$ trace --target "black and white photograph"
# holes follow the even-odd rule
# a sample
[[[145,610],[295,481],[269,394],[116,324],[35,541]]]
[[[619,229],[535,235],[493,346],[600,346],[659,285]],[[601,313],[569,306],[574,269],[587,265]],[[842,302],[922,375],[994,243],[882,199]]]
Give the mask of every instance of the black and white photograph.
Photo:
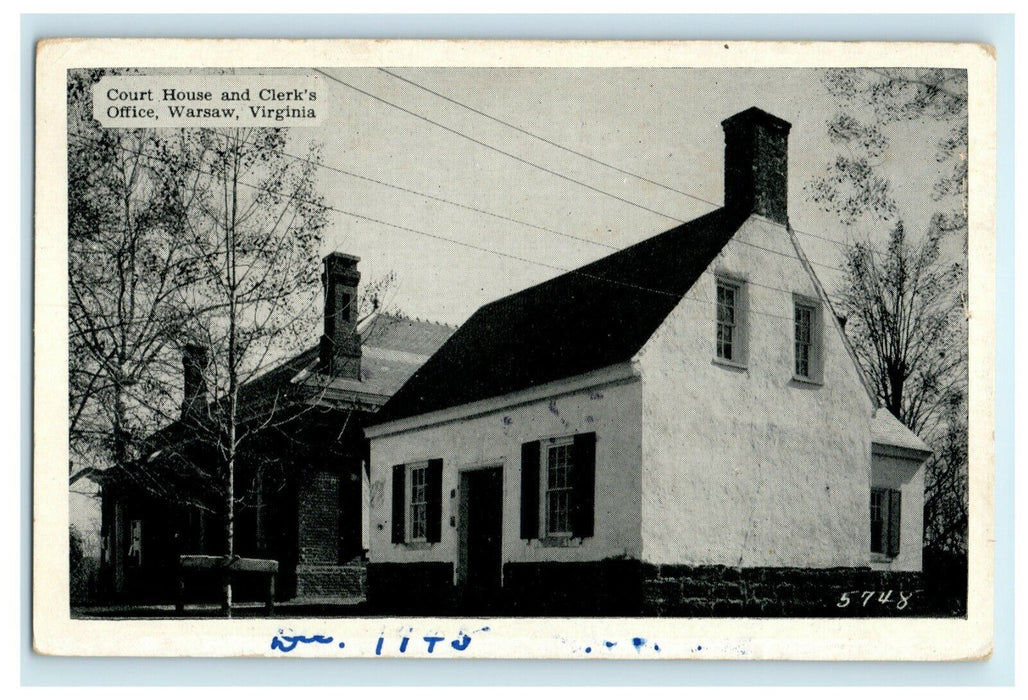
[[[41,85],[54,121],[39,137],[55,139],[46,230],[37,225],[37,265],[53,270],[48,312],[61,337],[37,337],[37,366],[48,371],[47,401],[67,415],[46,415],[47,486],[37,489],[37,532],[67,540],[66,572],[44,584],[65,629],[164,630],[200,628],[252,637],[208,653],[342,655],[515,655],[515,640],[545,632],[554,638],[524,656],[687,658],[699,645],[674,635],[722,621],[757,626],[716,647],[715,654],[789,659],[787,624],[806,624],[797,654],[869,658],[881,652],[832,642],[856,627],[871,638],[910,633],[929,645],[931,624],[947,625],[950,654],[987,654],[991,646],[991,553],[991,348],[991,215],[993,61],[981,46],[858,52],[838,63],[795,45],[778,66],[769,47],[719,44],[694,48],[726,63],[624,44],[608,55],[593,43],[563,62],[556,44],[514,45],[517,61],[483,46],[435,63],[408,41],[406,60],[390,60],[389,48],[342,44],[305,64],[299,46],[246,63],[203,52],[189,65],[188,42],[176,42],[176,61],[78,63],[64,55]],[[60,565],[52,553],[37,555],[36,567]],[[785,639],[761,648],[760,633]]]

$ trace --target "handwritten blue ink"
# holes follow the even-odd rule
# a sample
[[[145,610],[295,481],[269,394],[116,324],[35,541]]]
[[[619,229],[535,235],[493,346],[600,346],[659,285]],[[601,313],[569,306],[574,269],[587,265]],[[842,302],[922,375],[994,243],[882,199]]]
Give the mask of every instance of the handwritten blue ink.
[[[445,637],[435,636],[431,637],[427,636],[423,638],[428,645],[427,651],[429,654],[433,653],[436,643],[440,642],[445,641]]]
[[[272,638],[271,645],[271,650],[279,650],[285,653],[290,652],[296,648],[298,644],[303,643],[308,644],[313,643],[328,644],[333,641],[333,637],[326,637],[322,635],[315,635],[308,637],[301,635],[290,636],[283,634],[281,638],[277,635]]]
[[[471,637],[463,633],[462,639],[456,639],[451,642],[452,648],[458,651],[462,651],[467,648],[471,641]]]
[[[379,637],[376,645],[375,654],[377,655],[381,655],[384,642],[384,637]]]
[[[405,653],[409,642],[409,637],[404,636],[401,640],[399,649],[400,653]]]
[[[342,649],[343,648],[345,648],[345,642],[341,642],[343,641],[339,642],[338,647]]]
[[[584,651],[588,654],[591,653],[592,649],[591,647],[586,647]]]
[[[638,653],[645,644],[646,640],[640,637],[635,637],[632,639],[632,643]]]
[[[660,651],[660,649],[659,645],[655,643],[654,646],[654,650],[658,652]]]
[[[604,643],[607,648],[611,648],[615,646],[618,643],[609,641],[604,641]]]

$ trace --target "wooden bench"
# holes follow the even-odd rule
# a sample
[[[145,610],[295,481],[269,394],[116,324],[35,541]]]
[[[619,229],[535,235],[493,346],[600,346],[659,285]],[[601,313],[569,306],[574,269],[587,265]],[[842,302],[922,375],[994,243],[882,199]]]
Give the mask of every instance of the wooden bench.
[[[184,611],[185,599],[185,575],[191,572],[204,572],[218,574],[223,581],[240,573],[266,576],[266,593],[265,610],[267,615],[274,615],[275,580],[278,569],[278,562],[274,560],[204,555],[180,555],[179,560],[178,585],[178,593],[176,601],[176,612],[180,613]],[[225,608],[224,600],[221,607]]]

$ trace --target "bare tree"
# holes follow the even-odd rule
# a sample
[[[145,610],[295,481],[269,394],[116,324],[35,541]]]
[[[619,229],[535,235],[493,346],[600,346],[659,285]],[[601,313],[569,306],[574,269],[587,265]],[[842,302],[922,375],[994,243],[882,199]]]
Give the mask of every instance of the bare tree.
[[[962,235],[964,252],[967,248],[967,73],[954,69],[830,69],[823,80],[829,92],[839,100],[839,112],[827,123],[828,135],[840,150],[823,174],[806,185],[809,197],[845,224],[868,230],[883,228],[889,233],[886,246],[857,242],[845,251],[846,280],[839,296],[860,363],[888,410],[932,445],[935,452],[925,472],[925,545],[929,549],[966,553],[967,503],[967,379],[966,272],[960,261],[946,263],[942,245],[949,235]],[[891,159],[898,129],[913,126],[937,138],[931,187],[935,211],[905,211],[896,193],[897,179],[909,179],[913,166]],[[905,229],[912,220],[921,233],[912,239]]]
[[[319,252],[327,211],[316,188],[320,151],[314,146],[302,157],[290,152],[287,129],[103,129],[92,119],[91,88],[106,72],[99,70],[72,72],[68,84],[69,150],[70,406],[73,484],[88,469],[114,465],[131,487],[170,506],[196,508],[220,515],[224,520],[223,554],[235,555],[235,516],[262,487],[282,488],[288,475],[295,477],[309,450],[321,449],[322,436],[302,427],[317,424],[341,439],[350,418],[326,415],[318,407],[323,386],[293,387],[274,373],[278,367],[291,377],[299,350],[309,346],[320,318]],[[207,359],[198,369],[212,394],[182,398],[183,352],[192,345]],[[390,274],[364,284],[356,301],[360,324],[379,311],[395,277]],[[231,611],[231,586],[226,585],[223,603]],[[248,483],[237,483],[241,457]]]
[[[205,408],[207,419],[197,424],[197,438],[207,440],[217,456],[213,471],[222,501],[221,512],[224,524],[223,555],[235,555],[235,523],[237,496],[246,491],[235,483],[241,445],[276,421],[276,405],[283,397],[273,394],[260,396],[261,409],[252,400],[241,406],[241,389],[309,337],[317,318],[317,300],[320,292],[318,256],[327,211],[316,188],[316,169],[321,153],[313,146],[305,159],[291,158],[286,151],[288,136],[286,129],[250,129],[183,131],[181,147],[184,159],[192,162],[209,179],[197,193],[198,206],[186,220],[184,240],[192,255],[204,264],[203,284],[189,287],[182,296],[182,305],[189,310],[189,339],[204,348],[209,364],[205,369],[214,395]],[[231,615],[232,583],[225,579],[223,606]]]
[[[952,416],[950,408],[961,401],[966,387],[966,343],[962,340],[963,328],[962,268],[958,263],[946,264],[940,261],[940,231],[930,232],[918,242],[910,243],[901,222],[894,227],[884,251],[866,242],[855,244],[846,250],[846,284],[840,294],[841,308],[847,318],[847,332],[856,340],[855,349],[864,371],[873,382],[886,408],[917,434],[934,437]]]
[[[181,290],[196,280],[197,264],[182,243],[180,233],[192,202],[177,196],[175,180],[183,175],[179,164],[168,157],[167,137],[154,129],[102,129],[92,116],[91,87],[103,76],[104,71],[72,71],[68,78],[69,180],[68,220],[69,286],[69,404],[72,483],[81,469],[123,468],[136,458],[135,449],[142,439],[168,421],[175,411],[175,398],[169,377],[178,378],[179,339],[184,318],[178,305]],[[136,475],[143,489],[160,490],[159,481]]]

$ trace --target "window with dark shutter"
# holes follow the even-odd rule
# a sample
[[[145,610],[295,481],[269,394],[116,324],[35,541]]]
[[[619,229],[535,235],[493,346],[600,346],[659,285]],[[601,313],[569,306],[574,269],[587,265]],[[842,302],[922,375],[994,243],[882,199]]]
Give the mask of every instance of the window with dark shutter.
[[[540,441],[523,443],[521,453],[521,506],[520,510],[521,530],[521,539],[528,540],[538,538],[539,534],[540,446]]]
[[[885,538],[886,526],[885,516],[888,504],[884,502],[886,498],[884,489],[872,489],[870,504],[870,524],[871,528],[870,537],[871,546],[870,547],[872,553],[881,554],[885,554]]]
[[[592,432],[575,435],[573,445],[573,464],[572,477],[574,488],[572,502],[572,534],[576,537],[590,537],[594,535],[595,487],[595,472],[596,434]]]
[[[392,535],[391,542],[396,543],[404,543],[406,534],[405,518],[406,502],[405,478],[406,474],[406,465],[401,464],[393,466],[392,483]]]
[[[898,555],[900,550],[900,542],[901,524],[900,520],[901,510],[901,492],[898,490],[889,490],[889,524],[888,533],[887,556],[894,557]]]
[[[870,513],[871,537],[871,552],[891,558],[897,557],[900,550],[901,530],[901,491],[893,489],[881,488],[874,488],[871,493],[871,509]]]
[[[431,543],[439,542],[441,538],[442,498],[442,473],[443,459],[433,459],[428,462],[426,489],[427,506],[426,511],[427,520],[426,527],[426,541]]]

